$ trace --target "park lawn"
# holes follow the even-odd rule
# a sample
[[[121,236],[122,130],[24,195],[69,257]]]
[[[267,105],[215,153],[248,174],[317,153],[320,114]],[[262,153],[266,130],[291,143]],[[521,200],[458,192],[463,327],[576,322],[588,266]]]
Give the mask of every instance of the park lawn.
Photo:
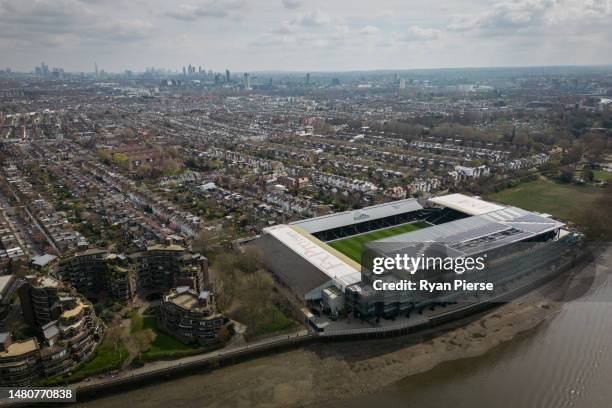
[[[121,341],[117,350],[113,344],[113,339],[106,335],[101,343],[94,352],[94,357],[82,366],[78,368],[73,375],[77,375],[81,374],[85,376],[93,375],[103,372],[115,370],[120,368],[122,364],[128,356],[128,351],[125,345]]]
[[[327,243],[333,248],[344,254],[358,263],[361,263],[361,258],[363,250],[363,245],[366,243],[420,229],[429,226],[424,222],[414,222],[416,223],[405,224],[378,230],[333,241]]]
[[[194,347],[182,343],[173,337],[159,330],[157,326],[156,318],[152,316],[145,316],[143,324],[143,329],[152,329],[156,336],[149,349],[145,354],[150,356],[157,355],[161,353],[166,353],[192,351],[201,349],[201,347]]]
[[[603,170],[593,170],[594,180],[599,181],[612,181],[612,172],[608,172]]]
[[[78,365],[74,371],[67,377],[61,376],[44,379],[39,385],[52,385],[64,383],[72,383],[80,381],[87,377],[96,375],[111,371],[120,369],[129,354],[127,349],[123,342],[119,342],[119,346],[116,350],[113,340],[109,336],[105,336],[102,341],[94,351],[91,357],[86,361]]]
[[[270,309],[263,314],[262,319],[255,324],[250,334],[251,337],[257,337],[284,331],[296,327],[297,323],[286,316],[283,312],[273,305]]]
[[[559,219],[576,222],[576,217],[580,209],[585,208],[603,192],[600,188],[589,186],[580,186],[572,184],[561,184],[546,178],[539,178],[539,179],[520,184],[518,186],[487,195],[486,198],[491,200],[537,212],[550,214]]]

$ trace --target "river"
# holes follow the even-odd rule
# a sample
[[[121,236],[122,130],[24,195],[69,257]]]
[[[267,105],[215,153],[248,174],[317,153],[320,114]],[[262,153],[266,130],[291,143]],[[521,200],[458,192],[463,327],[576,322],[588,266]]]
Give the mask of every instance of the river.
[[[589,291],[580,297],[564,304],[559,314],[533,331],[518,335],[514,339],[479,357],[444,363],[428,372],[408,377],[383,390],[368,397],[348,400],[334,406],[340,407],[373,406],[396,407],[419,407],[423,408],[449,406],[457,408],[497,407],[525,407],[552,408],[569,407],[602,408],[612,407],[612,280],[608,263],[597,267],[597,273]]]

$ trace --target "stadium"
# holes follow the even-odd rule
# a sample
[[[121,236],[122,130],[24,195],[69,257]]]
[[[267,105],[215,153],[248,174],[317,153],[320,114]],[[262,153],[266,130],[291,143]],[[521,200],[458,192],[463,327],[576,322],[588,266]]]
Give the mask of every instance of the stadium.
[[[407,199],[266,228],[254,243],[262,252],[264,261],[277,279],[307,305],[332,315],[348,310],[360,318],[395,316],[433,304],[453,303],[461,300],[458,293],[436,293],[427,298],[420,298],[409,292],[387,292],[374,290],[372,272],[361,266],[365,248],[383,253],[404,253],[421,254],[434,251],[452,257],[463,257],[486,253],[504,257],[488,273],[487,279],[494,279],[507,290],[526,276],[534,276],[533,270],[550,271],[550,267],[562,257],[565,250],[558,247],[577,238],[563,223],[547,215],[489,202],[482,199],[461,194],[451,194],[428,199],[422,203],[415,199]],[[386,280],[402,280],[405,276],[390,273]],[[480,277],[476,274],[467,274],[461,277],[474,282]]]

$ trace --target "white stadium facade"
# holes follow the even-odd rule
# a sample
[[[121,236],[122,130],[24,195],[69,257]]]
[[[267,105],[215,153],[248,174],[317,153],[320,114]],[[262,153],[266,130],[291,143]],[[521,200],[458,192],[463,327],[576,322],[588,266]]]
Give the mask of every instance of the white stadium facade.
[[[480,198],[459,194],[452,194],[429,199],[421,204],[415,199],[407,199],[355,210],[265,228],[262,235],[252,243],[262,251],[264,262],[278,280],[306,304],[327,306],[333,301],[337,307],[348,308],[360,316],[395,315],[414,309],[419,301],[409,298],[404,294],[384,296],[373,290],[371,276],[356,262],[330,246],[327,242],[381,229],[419,221],[428,223],[428,227],[373,241],[373,245],[383,244],[395,250],[410,251],[414,243],[439,243],[451,257],[470,255],[507,248],[517,243],[530,242],[553,243],[574,236],[562,222],[548,215],[528,211],[515,207],[488,202]],[[554,256],[558,250],[551,250],[549,256]],[[543,262],[551,262],[548,258],[542,256]],[[508,276],[514,273],[503,271]]]

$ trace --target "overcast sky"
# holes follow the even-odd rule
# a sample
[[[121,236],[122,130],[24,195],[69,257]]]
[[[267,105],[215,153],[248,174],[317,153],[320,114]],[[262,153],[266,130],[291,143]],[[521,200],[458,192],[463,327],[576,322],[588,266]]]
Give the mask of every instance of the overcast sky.
[[[178,69],[190,63],[207,69],[220,70],[227,68],[234,71],[281,70],[311,71],[491,66],[612,64],[612,0],[267,0],[131,0],[0,0],[0,66],[30,71],[42,61],[53,67],[62,67],[69,71],[93,71],[94,61],[106,71],[141,70],[151,66]]]

